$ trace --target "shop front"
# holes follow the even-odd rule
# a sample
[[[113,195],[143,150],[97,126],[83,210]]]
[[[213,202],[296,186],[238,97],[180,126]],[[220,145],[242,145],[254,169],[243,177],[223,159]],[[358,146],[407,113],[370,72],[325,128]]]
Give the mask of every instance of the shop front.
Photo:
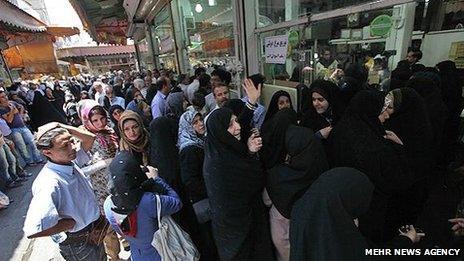
[[[239,38],[237,30],[236,5],[238,1],[234,0],[180,0],[162,1],[147,1],[144,7],[139,4],[137,8],[128,5],[127,10],[129,14],[133,13],[132,21],[145,20],[145,41],[136,41],[136,46],[147,44],[148,48],[147,54],[138,50],[138,56],[142,66],[148,58],[149,54],[153,53],[154,67],[158,69],[169,69],[177,73],[184,73],[193,74],[194,69],[198,67],[207,67],[211,72],[214,66],[225,66],[239,78],[242,66],[238,48]],[[137,33],[137,29],[131,32],[127,36],[132,37]],[[153,11],[143,13],[144,9]]]
[[[295,0],[255,0],[251,1],[229,0],[159,0],[153,1],[153,6],[145,16],[148,53],[152,52],[155,68],[166,68],[181,73],[193,74],[194,68],[201,66],[212,69],[216,65],[224,66],[235,75],[236,86],[240,85],[240,78],[260,72],[266,76],[266,86],[263,97],[266,105],[275,89],[286,89],[297,100],[297,85],[301,83],[308,85],[317,78],[327,79],[338,69],[344,69],[349,63],[364,63],[370,70],[369,79],[370,84],[379,84],[382,79],[376,74],[380,64],[374,64],[374,57],[380,57],[384,60],[383,68],[394,69],[399,61],[404,59],[410,47],[420,48],[425,54],[422,62],[427,66],[432,66],[441,60],[455,57],[459,62],[459,43],[463,41],[463,22],[459,15],[462,10],[464,0],[443,1],[407,0],[347,0],[317,1]]]
[[[407,50],[411,43],[411,38],[413,30],[415,2],[408,1],[322,1],[318,4],[305,1],[286,0],[284,4],[271,3],[274,1],[256,0],[256,27],[253,31],[257,46],[258,62],[257,70],[266,76],[267,84],[263,97],[265,106],[276,90],[284,89],[290,93],[296,101],[294,106],[298,106],[298,92],[296,87],[303,82],[307,86],[316,79],[329,79],[337,69],[344,69],[351,63],[363,63],[372,71],[376,69],[373,57],[381,57],[392,66],[406,56]],[[376,74],[371,72],[368,77],[371,84],[379,84],[381,79]]]

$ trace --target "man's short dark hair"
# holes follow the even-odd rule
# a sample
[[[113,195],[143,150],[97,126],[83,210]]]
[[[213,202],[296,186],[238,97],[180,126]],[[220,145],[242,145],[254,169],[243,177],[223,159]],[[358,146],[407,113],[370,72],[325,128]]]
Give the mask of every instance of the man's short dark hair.
[[[199,79],[198,77],[199,85],[199,86],[204,88],[210,86],[211,77],[209,75],[205,74],[201,75],[200,75]]]
[[[224,84],[229,85],[231,81],[232,75],[231,77],[231,73],[223,69],[219,68],[220,69],[215,69],[211,74],[211,76],[218,76]]]
[[[257,89],[259,84],[263,85],[265,81],[265,77],[261,74],[254,74],[247,78],[251,79],[255,87],[256,87]]]
[[[195,107],[200,108],[200,109],[204,107],[206,103],[205,98],[205,96],[200,92],[195,92],[192,101],[192,105]]]
[[[156,89],[160,91],[161,90],[162,90],[165,85],[168,85],[168,78],[164,77],[160,77],[156,82]]]
[[[412,56],[418,60],[422,59],[423,54],[422,51],[421,51],[417,49],[413,48],[408,51],[413,53]]]
[[[196,71],[194,73],[196,78],[197,77],[201,75],[201,74],[206,73],[206,69],[202,67],[200,67],[194,70]]]

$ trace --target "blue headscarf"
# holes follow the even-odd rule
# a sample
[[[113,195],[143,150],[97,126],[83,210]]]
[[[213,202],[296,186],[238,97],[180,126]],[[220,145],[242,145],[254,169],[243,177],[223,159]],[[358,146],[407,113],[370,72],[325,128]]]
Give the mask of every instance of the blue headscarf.
[[[203,148],[205,143],[204,136],[199,136],[196,132],[193,127],[193,121],[196,115],[202,115],[198,112],[193,110],[189,110],[182,114],[179,121],[178,142],[179,152],[186,147],[192,145]]]

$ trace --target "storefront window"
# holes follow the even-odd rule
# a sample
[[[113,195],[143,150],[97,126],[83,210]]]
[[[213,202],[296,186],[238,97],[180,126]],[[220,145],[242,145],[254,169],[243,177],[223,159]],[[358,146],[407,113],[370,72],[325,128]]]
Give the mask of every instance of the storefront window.
[[[139,64],[141,68],[139,69],[150,69],[149,65],[153,64],[152,63],[150,60],[149,54],[148,51],[148,44],[145,38],[135,43],[137,50],[138,54]]]
[[[166,69],[170,69],[174,71],[178,71],[177,66],[175,48],[175,43],[173,33],[172,19],[172,15],[170,5],[167,5],[157,14],[154,20],[153,25],[151,32],[153,41],[154,51],[155,56],[158,64],[158,68]]]
[[[336,0],[318,1],[296,0],[255,0],[257,3],[257,9],[258,19],[257,23],[258,27],[263,27],[278,23],[295,19],[305,15],[314,14],[348,6],[358,4],[360,4],[372,1],[373,0]]]
[[[336,69],[344,69],[349,63],[364,63],[368,69],[374,70],[374,57],[378,55],[387,61],[395,53],[386,51],[386,43],[389,38],[395,39],[396,32],[393,28],[392,9],[386,9],[357,13],[332,19],[314,22],[309,25],[303,25],[259,34],[261,49],[261,66],[269,83],[276,82],[285,85],[294,85],[300,83],[308,84],[313,80],[318,78],[329,79]],[[279,45],[283,41],[288,48],[279,50]],[[284,57],[280,60],[271,58],[279,56]],[[372,79],[378,83],[379,79]]]
[[[456,29],[464,29],[464,0],[443,1],[441,0],[432,0],[419,3],[418,7],[423,6],[422,11],[424,16],[421,20],[421,29],[426,32],[431,31],[451,30]],[[416,13],[418,10],[416,7]],[[415,25],[415,30],[417,27]]]
[[[185,37],[183,40],[186,41],[189,62],[192,67],[201,65],[206,67],[213,64],[224,65],[231,61],[236,60],[235,53],[234,22],[234,14],[232,6],[232,0],[178,0],[178,4]]]

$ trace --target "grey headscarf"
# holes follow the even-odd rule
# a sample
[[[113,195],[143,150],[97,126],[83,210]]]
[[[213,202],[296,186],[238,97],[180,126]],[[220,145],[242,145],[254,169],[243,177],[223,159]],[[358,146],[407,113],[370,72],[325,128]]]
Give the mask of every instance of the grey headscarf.
[[[184,96],[183,92],[176,92],[174,93],[170,93],[167,98],[166,101],[166,106],[169,112],[168,115],[172,118],[179,119],[179,117],[183,114],[184,110],[183,106]]]
[[[178,138],[178,142],[179,152],[186,147],[192,145],[202,148],[204,147],[204,136],[199,136],[196,132],[193,127],[193,121],[196,115],[201,115],[198,111],[189,110],[183,114],[180,118],[179,125]]]

